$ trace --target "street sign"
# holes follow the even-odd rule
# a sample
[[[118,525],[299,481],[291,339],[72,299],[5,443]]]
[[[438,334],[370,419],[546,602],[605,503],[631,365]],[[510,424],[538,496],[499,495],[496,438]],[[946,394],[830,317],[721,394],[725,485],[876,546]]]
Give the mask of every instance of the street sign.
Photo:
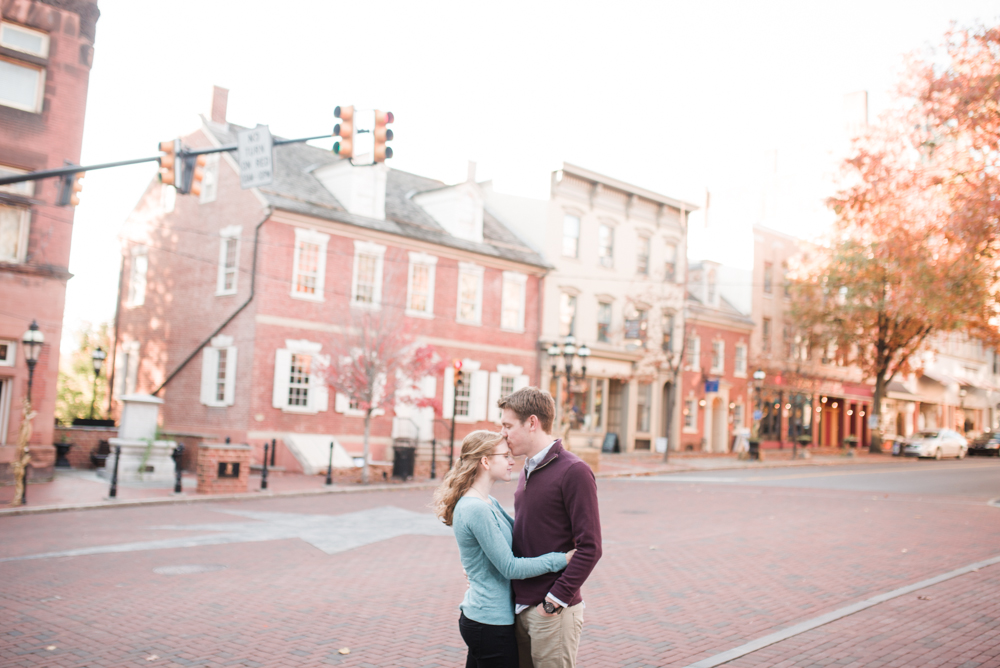
[[[873,414],[868,416],[868,425],[869,429],[876,429],[879,425],[878,416]]]
[[[705,393],[717,393],[719,390],[719,379],[714,379],[712,380],[704,380]]]
[[[273,179],[273,140],[268,126],[259,125],[255,128],[238,131],[237,139],[237,150],[240,172],[241,188],[246,189],[272,184]]]
[[[759,420],[762,418],[763,414],[761,410],[755,410],[753,413],[753,419],[755,420]]]

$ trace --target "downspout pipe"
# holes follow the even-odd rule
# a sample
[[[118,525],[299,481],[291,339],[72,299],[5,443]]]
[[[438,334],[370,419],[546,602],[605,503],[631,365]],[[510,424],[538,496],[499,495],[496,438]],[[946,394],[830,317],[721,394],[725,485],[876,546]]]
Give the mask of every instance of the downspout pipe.
[[[108,371],[106,375],[108,382],[107,415],[108,419],[112,419],[112,413],[114,393],[115,374],[117,355],[117,351],[119,340],[119,327],[120,311],[124,273],[125,256],[123,252],[120,264],[119,281],[114,324],[113,343],[111,347],[111,354]]]
[[[248,306],[253,299],[255,294],[256,265],[257,265],[260,229],[273,213],[273,209],[268,207],[263,217],[255,227],[252,261],[250,293],[245,302],[241,305],[214,330],[181,362],[179,366],[170,373],[160,386],[153,391],[152,395],[157,396],[165,387],[193,358],[238,315]]]

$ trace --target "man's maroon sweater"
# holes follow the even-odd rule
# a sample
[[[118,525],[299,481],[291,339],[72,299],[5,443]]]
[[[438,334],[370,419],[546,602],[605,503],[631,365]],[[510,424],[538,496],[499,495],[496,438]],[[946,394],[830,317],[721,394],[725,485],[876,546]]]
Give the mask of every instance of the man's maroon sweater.
[[[554,442],[544,460],[532,472],[529,479],[522,470],[515,495],[515,518],[513,530],[513,554],[518,557],[535,557],[551,552],[566,552],[575,547],[577,551],[566,569],[558,573],[549,573],[529,579],[512,581],[515,604],[538,605],[548,593],[570,606],[582,602],[581,588],[602,555],[601,529],[595,477],[589,466],[573,453],[564,450],[560,439]]]

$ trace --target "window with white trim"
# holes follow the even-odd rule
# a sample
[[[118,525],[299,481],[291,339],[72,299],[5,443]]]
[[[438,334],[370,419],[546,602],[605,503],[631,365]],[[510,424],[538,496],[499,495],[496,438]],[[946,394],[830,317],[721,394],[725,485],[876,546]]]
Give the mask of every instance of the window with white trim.
[[[0,46],[42,58],[47,58],[49,54],[49,37],[47,33],[3,21],[0,25]]]
[[[381,308],[382,290],[383,265],[386,246],[374,243],[355,240],[354,245],[355,249],[353,269],[351,306],[376,309]]]
[[[722,374],[724,373],[725,342],[721,340],[716,340],[712,342],[712,358],[711,373]]]
[[[33,197],[34,193],[34,181],[23,181],[18,183],[4,185],[0,186],[0,192],[4,192],[28,198]],[[28,170],[21,169],[4,165],[0,167],[0,177],[14,176],[28,173]]]
[[[742,403],[736,403],[733,409],[733,426],[738,429],[744,427],[744,407]]]
[[[504,271],[503,275],[501,303],[501,329],[520,332],[524,330],[525,306],[525,299],[527,275],[518,272]]]
[[[210,346],[206,346],[202,351],[203,361],[201,385],[201,403],[208,406],[219,407],[230,406],[234,404],[235,392],[235,378],[237,359],[237,350],[233,343],[233,336],[219,335],[212,339]]]
[[[577,297],[569,293],[561,292],[559,306],[559,336],[563,337],[575,335],[575,328],[577,304]]]
[[[242,230],[242,226],[230,226],[220,230],[220,252],[216,295],[228,295],[237,293],[237,285],[240,237]]]
[[[498,364],[496,372],[489,372],[489,382],[487,408],[487,419],[496,424],[500,422],[501,412],[497,404],[499,400],[530,384],[529,376],[523,374],[523,367],[510,364]]]
[[[466,423],[473,423],[486,420],[489,414],[488,406],[491,373],[480,369],[481,363],[475,360],[464,359],[462,367],[462,383],[454,384],[454,368],[450,365],[445,368],[442,417],[449,419],[454,415],[457,422]]]
[[[272,406],[286,412],[305,413],[315,413],[328,410],[328,390],[325,379],[321,371],[328,361],[328,356],[320,355],[322,344],[305,340],[285,340],[285,348],[276,350]]]
[[[18,61],[0,59],[0,105],[6,106],[34,113],[41,113],[44,97],[45,71],[42,67]]]
[[[326,253],[329,235],[305,228],[295,228],[295,242],[291,296],[296,298],[317,301],[322,301],[324,297],[325,269]]]
[[[640,236],[638,240],[637,267],[637,275],[649,275],[649,266],[651,250],[651,241],[649,237],[644,236]]]
[[[144,304],[147,284],[148,262],[148,249],[143,245],[133,245],[130,252],[131,256],[127,305],[131,307],[136,307]]]
[[[664,273],[664,282],[675,282],[677,271],[677,245],[673,243],[667,243],[665,246]]]
[[[683,430],[686,432],[697,432],[697,421],[698,401],[693,398],[685,399],[683,411]]]
[[[600,342],[610,342],[610,333],[612,321],[612,303],[602,301],[598,303],[597,318],[597,340]]]
[[[738,343],[735,345],[734,358],[734,375],[741,377],[746,377],[747,373],[747,347],[745,343]]]
[[[607,224],[600,224],[598,230],[598,256],[601,266],[610,268],[613,267],[614,244],[614,228]]]
[[[569,214],[565,214],[563,228],[563,240],[562,253],[564,257],[577,258],[579,254],[580,220],[579,216]]]
[[[459,263],[457,310],[456,320],[461,323],[477,325],[481,324],[483,282],[484,268],[475,264],[465,263]]]
[[[409,265],[406,314],[411,316],[432,317],[434,308],[434,291],[437,257],[423,253],[415,252],[409,252]]]
[[[696,370],[700,369],[700,338],[697,336],[689,336],[687,344],[687,349],[686,353],[687,357],[686,363],[689,369]]]
[[[24,207],[0,206],[0,261],[14,263],[21,263],[26,259],[30,217],[30,209]]]
[[[11,367],[15,365],[16,347],[16,342],[11,340],[0,340],[0,366]]]

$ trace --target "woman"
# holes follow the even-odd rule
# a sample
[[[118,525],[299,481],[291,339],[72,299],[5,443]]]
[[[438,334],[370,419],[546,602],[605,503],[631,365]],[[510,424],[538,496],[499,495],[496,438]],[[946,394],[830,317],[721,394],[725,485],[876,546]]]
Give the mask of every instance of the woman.
[[[515,558],[511,549],[513,520],[490,494],[494,481],[510,481],[514,459],[504,438],[498,433],[480,430],[469,434],[462,442],[461,456],[435,493],[434,504],[438,515],[446,525],[453,526],[469,585],[460,607],[460,632],[469,649],[465,668],[518,668],[518,653],[514,630],[514,610],[510,580],[528,578],[564,569],[576,550],[565,553],[555,552],[533,558]]]

